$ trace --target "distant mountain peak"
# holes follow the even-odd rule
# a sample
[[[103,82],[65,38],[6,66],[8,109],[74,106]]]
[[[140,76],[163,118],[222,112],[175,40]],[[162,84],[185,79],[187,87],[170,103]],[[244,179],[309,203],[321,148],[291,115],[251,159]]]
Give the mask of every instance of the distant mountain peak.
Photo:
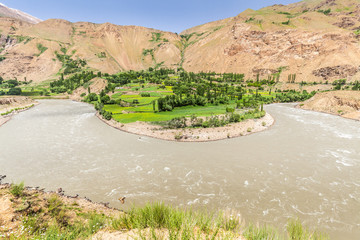
[[[16,9],[10,8],[5,5],[1,3],[0,4],[0,17],[8,17],[17,19],[28,22],[34,24],[41,22],[42,20],[31,15]]]

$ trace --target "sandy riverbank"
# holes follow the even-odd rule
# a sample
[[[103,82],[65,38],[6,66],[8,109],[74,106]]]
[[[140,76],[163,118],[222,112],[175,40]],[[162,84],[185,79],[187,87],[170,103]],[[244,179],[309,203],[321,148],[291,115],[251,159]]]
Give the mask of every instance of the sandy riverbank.
[[[10,120],[12,116],[20,112],[27,110],[32,107],[40,103],[31,99],[27,97],[17,96],[7,96],[5,97],[1,97],[0,99],[0,126],[1,126]],[[1,115],[1,114],[9,112],[11,112],[9,114],[5,115]]]
[[[159,139],[171,141],[190,142],[202,142],[213,141],[244,136],[254,133],[266,130],[276,122],[271,115],[267,113],[263,118],[257,119],[250,119],[242,122],[230,124],[224,127],[210,128],[197,128],[175,129],[164,129],[159,126],[144,122],[137,122],[125,124],[120,123],[114,120],[107,121],[102,116],[97,113],[98,117],[107,124],[122,131],[135,134],[142,136],[146,136]]]

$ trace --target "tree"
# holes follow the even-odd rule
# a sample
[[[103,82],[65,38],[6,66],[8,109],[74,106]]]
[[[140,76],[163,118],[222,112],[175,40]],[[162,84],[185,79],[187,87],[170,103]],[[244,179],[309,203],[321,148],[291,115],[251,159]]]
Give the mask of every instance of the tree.
[[[8,91],[8,95],[21,95],[22,91],[21,88],[17,87],[13,88],[12,88]]]
[[[86,101],[91,102],[99,100],[98,99],[98,97],[96,93],[89,93],[87,97],[86,95]]]

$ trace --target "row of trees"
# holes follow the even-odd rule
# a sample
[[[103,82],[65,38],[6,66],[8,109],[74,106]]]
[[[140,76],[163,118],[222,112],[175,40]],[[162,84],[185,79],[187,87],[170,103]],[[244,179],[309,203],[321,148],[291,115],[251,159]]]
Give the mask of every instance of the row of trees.
[[[213,115],[209,117],[204,118],[193,115],[189,120],[184,117],[177,117],[165,122],[164,127],[170,129],[176,129],[189,127],[194,128],[200,128],[198,127],[207,128],[220,127],[225,126],[231,123],[237,123],[243,121],[247,119],[257,119],[266,115],[265,111],[260,111],[259,109],[250,110],[242,113],[241,114],[237,113],[228,113],[224,115]]]
[[[81,73],[72,75],[72,76],[65,79],[63,74],[61,74],[61,77],[57,80],[53,82],[50,83],[50,91],[54,93],[60,93],[69,92],[69,93],[79,87],[84,85],[97,76],[91,71],[84,71]]]
[[[6,92],[2,90],[0,90],[0,96],[3,95],[21,95],[22,93],[22,91],[20,87],[13,87],[15,88],[11,88]]]

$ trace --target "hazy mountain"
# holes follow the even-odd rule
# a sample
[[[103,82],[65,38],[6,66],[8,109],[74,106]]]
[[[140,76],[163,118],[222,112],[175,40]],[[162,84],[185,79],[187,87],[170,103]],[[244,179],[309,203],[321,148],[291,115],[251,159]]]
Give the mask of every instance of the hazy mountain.
[[[0,17],[6,17],[18,19],[24,21],[35,24],[40,22],[43,21],[39,19],[30,15],[19,10],[10,8],[1,3],[0,4]]]

